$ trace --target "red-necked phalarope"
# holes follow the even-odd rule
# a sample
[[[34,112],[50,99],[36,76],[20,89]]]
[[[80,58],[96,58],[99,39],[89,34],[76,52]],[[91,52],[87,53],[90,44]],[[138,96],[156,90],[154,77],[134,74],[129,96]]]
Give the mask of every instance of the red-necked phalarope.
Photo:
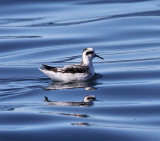
[[[41,68],[39,68],[41,72],[42,71],[45,74],[50,78],[55,81],[68,81],[66,82],[75,81],[86,81],[92,78],[94,75],[95,74],[93,65],[92,60],[93,58],[97,57],[101,59],[103,59],[102,57],[98,56],[95,52],[93,48],[87,48],[83,50],[82,57],[82,62],[79,64],[71,65],[67,65],[63,67],[53,67],[46,65],[42,64]]]

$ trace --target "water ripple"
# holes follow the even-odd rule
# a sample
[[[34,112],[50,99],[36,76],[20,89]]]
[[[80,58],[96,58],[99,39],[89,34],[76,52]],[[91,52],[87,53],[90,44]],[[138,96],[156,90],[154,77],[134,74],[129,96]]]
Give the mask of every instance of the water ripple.
[[[7,0],[2,0],[0,12],[1,16],[0,21],[0,121],[0,140],[11,141],[9,140],[21,141],[36,140],[40,141],[49,140],[70,140],[83,141],[81,140],[103,141],[110,140],[115,141],[119,140],[122,141],[126,140],[133,141],[141,140],[148,141],[155,141],[159,140],[160,106],[160,82],[159,78],[160,74],[160,54],[160,34],[159,19],[160,13],[158,0],[99,0],[75,1],[71,0],[67,1],[63,0],[61,2],[56,0],[39,1],[33,0],[24,1],[20,0],[11,1]],[[83,82],[74,82],[70,83],[62,82],[53,82],[38,70],[42,63],[54,66],[59,66],[68,65],[81,62],[81,53],[85,47],[93,47],[98,55],[103,56],[104,60],[93,59],[95,71],[97,74],[94,80]],[[86,95],[93,95],[97,99],[92,106],[69,106],[54,104],[50,105],[44,101],[44,96],[55,102],[72,102],[76,103],[82,101]]]

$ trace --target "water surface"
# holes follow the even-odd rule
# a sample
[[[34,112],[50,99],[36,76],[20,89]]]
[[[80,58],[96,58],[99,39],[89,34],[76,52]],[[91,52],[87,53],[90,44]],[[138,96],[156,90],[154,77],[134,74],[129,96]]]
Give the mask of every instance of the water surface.
[[[104,141],[108,140],[111,141],[123,140],[134,141],[142,140],[149,141],[156,141],[160,139],[159,130],[160,132],[160,82],[159,78],[160,74],[160,17],[160,0],[91,0],[83,1],[79,0],[75,1],[71,0],[67,1],[50,1],[35,0],[21,1],[1,0],[0,17],[0,116],[0,140],[11,141],[11,140],[18,141],[70,140],[83,141],[81,140]],[[95,71],[102,76],[93,81],[87,82],[66,83],[62,82],[53,82],[38,70],[42,63],[55,66],[60,66],[72,64],[80,62],[82,50],[87,47],[93,47],[98,55],[103,57],[104,61],[97,58],[94,61]],[[100,101],[95,101],[93,105],[87,106],[70,106],[50,105],[44,102],[44,95],[54,101],[66,101],[81,102],[86,95],[93,95]]]

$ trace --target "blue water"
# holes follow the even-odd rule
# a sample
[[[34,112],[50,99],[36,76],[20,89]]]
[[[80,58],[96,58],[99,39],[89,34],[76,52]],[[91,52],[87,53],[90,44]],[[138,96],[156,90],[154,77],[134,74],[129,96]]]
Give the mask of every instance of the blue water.
[[[67,1],[49,0],[42,1],[30,0],[0,0],[0,85],[0,140],[5,141],[54,141],[68,140],[79,141],[154,141],[160,140],[160,40],[160,0],[88,0],[84,1],[80,0],[71,0]],[[105,60],[94,59],[94,63],[95,71],[101,75],[101,77],[91,82],[79,82],[73,83],[53,82],[38,70],[42,63],[54,66],[60,66],[77,63],[81,61],[81,53],[85,47],[92,47]],[[93,95],[100,101],[94,101],[94,104],[90,106],[62,106],[50,105],[43,100],[46,95],[52,101],[77,102],[82,101],[85,95]]]

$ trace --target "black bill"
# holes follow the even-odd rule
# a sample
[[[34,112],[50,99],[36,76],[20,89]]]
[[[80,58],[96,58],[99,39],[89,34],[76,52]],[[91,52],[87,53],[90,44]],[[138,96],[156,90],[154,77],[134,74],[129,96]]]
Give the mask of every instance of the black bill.
[[[96,54],[95,57],[97,57],[104,60],[105,59],[101,57]]]

